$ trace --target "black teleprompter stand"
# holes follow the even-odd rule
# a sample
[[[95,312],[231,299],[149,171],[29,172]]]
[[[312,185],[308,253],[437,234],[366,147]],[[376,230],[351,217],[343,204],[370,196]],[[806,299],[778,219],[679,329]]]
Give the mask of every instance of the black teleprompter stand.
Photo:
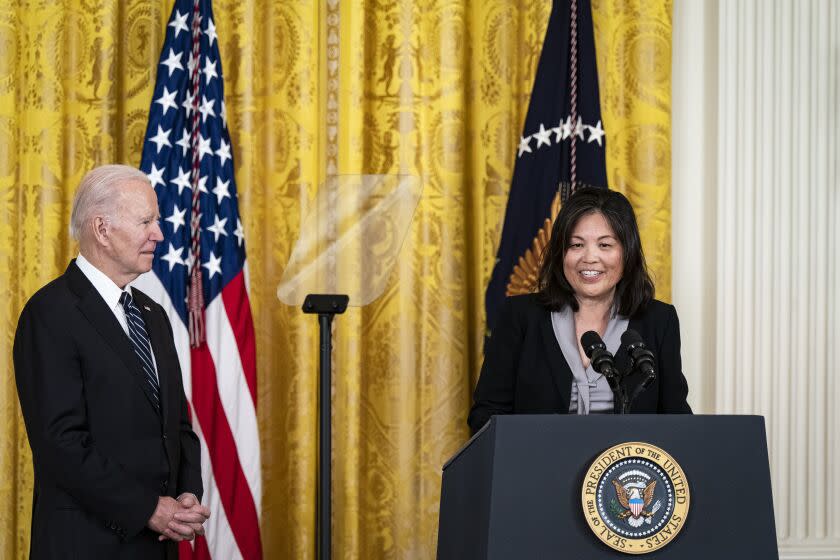
[[[302,307],[303,312],[309,314],[318,314],[320,342],[319,377],[319,456],[317,477],[318,481],[318,496],[316,529],[317,533],[317,559],[322,560],[330,560],[331,556],[331,367],[332,336],[331,327],[334,316],[345,312],[349,299],[348,295],[338,294],[307,294]]]

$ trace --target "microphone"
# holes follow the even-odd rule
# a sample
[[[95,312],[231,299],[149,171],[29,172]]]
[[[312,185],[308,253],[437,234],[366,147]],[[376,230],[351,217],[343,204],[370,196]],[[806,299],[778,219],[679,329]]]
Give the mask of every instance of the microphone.
[[[645,389],[655,380],[656,376],[654,357],[652,351],[647,348],[640,335],[635,330],[629,329],[621,335],[621,343],[625,346],[632,361],[634,367],[641,371],[646,377],[641,386],[641,390]]]
[[[593,369],[607,378],[611,383],[618,380],[618,373],[615,367],[614,358],[612,354],[607,350],[605,345],[598,333],[594,331],[587,331],[581,337],[580,341],[585,354],[591,361]]]

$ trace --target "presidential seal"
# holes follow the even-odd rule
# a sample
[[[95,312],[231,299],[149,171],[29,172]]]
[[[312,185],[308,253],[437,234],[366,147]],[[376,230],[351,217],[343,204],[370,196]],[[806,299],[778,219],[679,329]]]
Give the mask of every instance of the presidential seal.
[[[648,443],[629,442],[617,445],[605,451],[592,463],[585,476],[581,493],[583,511],[590,528],[600,540],[615,550],[630,554],[645,554],[661,548],[673,540],[685,524],[690,499],[689,486],[681,467],[668,453]]]

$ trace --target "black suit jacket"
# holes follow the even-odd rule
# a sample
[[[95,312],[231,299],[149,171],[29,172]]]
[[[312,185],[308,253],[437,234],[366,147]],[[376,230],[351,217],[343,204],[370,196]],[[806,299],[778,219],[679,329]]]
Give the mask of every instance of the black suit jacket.
[[[506,298],[494,331],[485,348],[485,358],[474,395],[474,402],[468,420],[471,430],[476,432],[494,414],[523,414],[568,413],[573,376],[556,339],[552,326],[550,312],[538,302],[536,294]],[[681,367],[679,322],[674,306],[655,300],[643,310],[630,318],[628,328],[637,331],[656,357],[657,378],[634,402],[631,409],[632,413],[691,413],[686,400],[688,389]],[[616,366],[624,373],[630,362],[623,346],[615,356]],[[642,381],[641,376],[628,378],[628,387],[631,391]]]
[[[73,261],[64,274],[38,291],[26,304],[19,320],[14,343],[14,360],[17,388],[33,456],[35,479],[30,557],[34,559],[69,558],[176,558],[176,544],[157,542],[157,535],[145,526],[156,507],[159,496],[173,496],[189,491],[202,498],[199,441],[191,427],[171,327],[163,308],[137,289],[132,292],[150,337],[160,383],[160,412],[145,391],[141,366],[127,335],[102,297]]]

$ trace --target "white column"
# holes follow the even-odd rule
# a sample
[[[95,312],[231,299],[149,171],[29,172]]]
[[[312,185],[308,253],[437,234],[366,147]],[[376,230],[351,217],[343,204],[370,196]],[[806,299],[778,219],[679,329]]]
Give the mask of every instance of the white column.
[[[683,368],[690,387],[689,401],[694,411],[700,413],[713,412],[715,403],[715,378],[707,373],[714,370],[715,233],[716,167],[717,95],[717,1],[687,0],[673,4],[672,130],[672,293],[681,323]]]
[[[840,309],[838,265],[840,258],[840,198],[839,147],[840,3],[829,0],[727,0],[714,6],[694,1],[678,2],[674,9],[674,160],[674,295],[683,323],[685,369],[702,371],[689,378],[700,394],[694,403],[700,411],[764,415],[767,423],[777,527],[782,559],[840,558],[840,504],[835,496],[840,487],[840,392],[838,359],[834,353],[840,342]]]

